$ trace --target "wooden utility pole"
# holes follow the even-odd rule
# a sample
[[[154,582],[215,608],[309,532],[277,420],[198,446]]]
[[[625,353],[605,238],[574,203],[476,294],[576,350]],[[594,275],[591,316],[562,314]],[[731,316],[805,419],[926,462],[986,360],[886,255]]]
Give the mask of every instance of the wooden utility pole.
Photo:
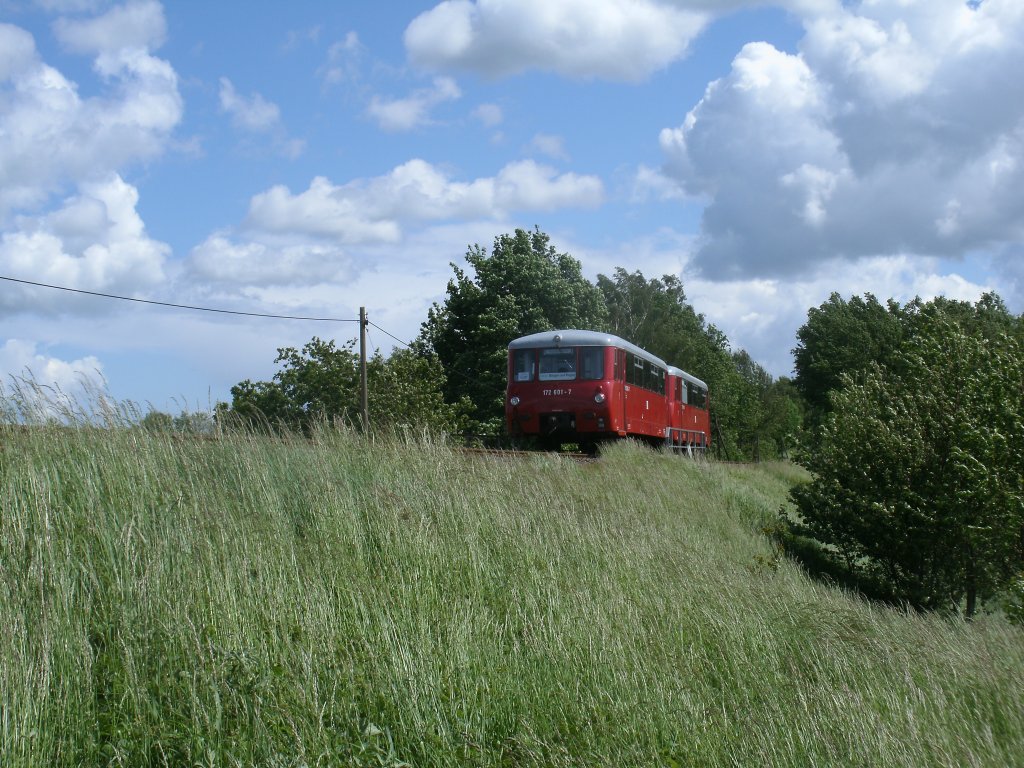
[[[364,432],[368,434],[369,428],[368,397],[367,360],[366,340],[368,320],[365,307],[360,307],[360,315],[359,319],[360,327],[360,397],[362,424]]]

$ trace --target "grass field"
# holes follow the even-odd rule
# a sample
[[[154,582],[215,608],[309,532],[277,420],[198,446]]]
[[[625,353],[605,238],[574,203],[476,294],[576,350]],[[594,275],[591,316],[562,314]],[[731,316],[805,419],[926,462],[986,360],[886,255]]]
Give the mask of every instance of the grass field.
[[[691,462],[627,445],[613,447],[600,462],[582,464],[547,454],[513,461],[464,455],[432,441],[365,440],[342,430],[324,430],[312,440],[245,437],[199,440],[143,431],[47,428],[0,431],[0,565],[0,767],[109,765],[240,766],[1007,766],[1024,764],[1024,632],[991,615],[969,624],[880,607],[811,580],[775,552],[759,528],[776,515],[798,473],[786,466],[730,467]]]

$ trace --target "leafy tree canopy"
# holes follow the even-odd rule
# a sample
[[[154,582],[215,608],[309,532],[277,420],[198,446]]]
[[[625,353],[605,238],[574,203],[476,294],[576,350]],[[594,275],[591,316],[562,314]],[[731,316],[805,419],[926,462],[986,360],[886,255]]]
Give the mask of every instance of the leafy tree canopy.
[[[996,297],[989,296],[973,306],[943,299],[931,303],[913,302],[902,315],[907,329],[903,343],[889,355],[886,368],[873,361],[856,379],[846,373],[831,400],[832,411],[823,424],[819,449],[807,455],[803,461],[815,479],[792,493],[803,521],[795,529],[827,546],[853,575],[885,585],[893,597],[923,608],[951,608],[962,604],[970,617],[979,601],[990,598],[1024,572],[1024,353],[1019,320],[1010,316]]]
[[[853,377],[874,363],[885,366],[898,348],[903,335],[903,327],[899,305],[891,301],[884,307],[871,293],[845,300],[837,293],[833,293],[827,302],[809,311],[807,321],[797,332],[798,343],[794,351],[795,385],[809,408],[812,421],[816,423],[830,410],[829,393],[838,388],[844,374]]]
[[[351,424],[360,424],[359,355],[354,351],[355,341],[348,341],[339,347],[333,340],[325,341],[315,337],[300,350],[292,347],[280,348],[275,362],[282,366],[269,382],[244,380],[231,389],[233,414],[253,422],[307,429],[318,422],[338,420]],[[442,394],[444,372],[438,359],[414,350],[396,350],[388,359],[378,352],[367,362],[369,413],[372,426],[388,425],[406,428],[428,428],[446,432],[459,429],[465,404],[446,404]]]

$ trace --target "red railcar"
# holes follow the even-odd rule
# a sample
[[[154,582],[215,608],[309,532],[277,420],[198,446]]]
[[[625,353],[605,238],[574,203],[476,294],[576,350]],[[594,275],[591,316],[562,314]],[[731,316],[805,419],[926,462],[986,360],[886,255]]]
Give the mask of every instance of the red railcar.
[[[521,337],[509,343],[506,425],[511,436],[533,436],[547,446],[556,447],[567,442],[589,447],[606,440],[629,436],[682,448],[706,448],[710,441],[707,388],[703,382],[629,342],[614,335],[584,330],[557,330]]]

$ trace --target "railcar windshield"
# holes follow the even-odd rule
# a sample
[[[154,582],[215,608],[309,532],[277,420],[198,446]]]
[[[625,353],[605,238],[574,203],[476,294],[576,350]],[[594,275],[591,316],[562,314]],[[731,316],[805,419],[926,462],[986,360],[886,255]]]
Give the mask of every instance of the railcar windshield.
[[[512,350],[512,378],[513,382],[548,381],[568,381],[577,379],[598,381],[604,379],[605,371],[605,347],[559,347],[555,348],[537,349],[532,348]]]
[[[535,349],[519,349],[514,351],[513,356],[513,380],[517,382],[532,381],[535,375],[536,361]]]
[[[576,376],[576,348],[550,348],[540,350],[539,381],[561,381],[574,380]]]

